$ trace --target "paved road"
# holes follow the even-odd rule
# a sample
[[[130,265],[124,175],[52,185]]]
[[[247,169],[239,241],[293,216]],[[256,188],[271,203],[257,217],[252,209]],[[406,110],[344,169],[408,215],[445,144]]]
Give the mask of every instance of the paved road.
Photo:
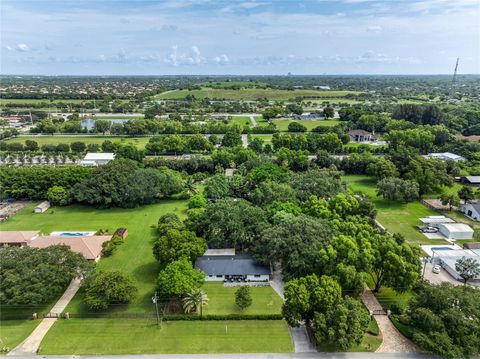
[[[68,356],[24,356],[21,358],[31,359],[36,358],[59,359],[73,359],[71,358],[92,359],[372,359],[429,359],[437,357],[416,353],[273,353],[252,353],[248,354],[157,354],[147,355],[143,354],[129,355],[100,355],[76,356],[72,355]]]
[[[420,352],[420,349],[408,339],[399,332],[392,323],[387,315],[380,314],[382,315],[374,315],[383,337],[383,342],[377,350],[376,353],[400,353],[404,354],[409,353],[416,353]],[[377,299],[371,291],[367,289],[362,295],[362,300],[369,311],[380,311],[383,309]]]
[[[44,318],[40,323],[28,337],[14,349],[8,353],[8,355],[17,356],[31,355],[36,353],[39,347],[41,342],[49,330],[58,318]],[[64,293],[51,310],[51,313],[62,313],[68,304],[80,287],[81,281],[80,279],[73,279],[69,286]]]

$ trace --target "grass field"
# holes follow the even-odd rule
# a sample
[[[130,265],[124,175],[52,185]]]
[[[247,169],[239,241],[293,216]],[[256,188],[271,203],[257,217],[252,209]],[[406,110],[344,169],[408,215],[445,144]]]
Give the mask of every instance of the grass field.
[[[28,320],[2,320],[0,323],[0,347],[6,346],[11,350],[23,341],[35,328],[39,323],[39,321],[37,321],[26,319]]]
[[[314,128],[320,126],[328,127],[332,127],[338,125],[340,122],[337,120],[273,120],[272,122],[276,125],[278,130],[281,131],[288,131],[288,126],[291,122],[295,122],[299,123],[303,125],[307,128],[308,131],[310,131]]]
[[[378,221],[391,232],[395,232],[403,234],[408,242],[419,244],[437,244],[446,243],[446,241],[439,239],[429,239],[420,232],[417,227],[419,224],[419,218],[434,215],[438,215],[438,213],[422,204],[418,201],[408,203],[388,201],[376,196],[375,180],[371,177],[360,175],[349,175],[342,178],[348,183],[349,187],[352,191],[365,193],[371,197],[378,211],[377,216]]]
[[[308,90],[304,89],[294,90],[260,89],[245,88],[240,90],[218,89],[214,89],[206,87],[198,90],[178,90],[168,91],[158,95],[156,97],[160,99],[182,99],[189,95],[193,95],[198,99],[203,99],[207,97],[213,99],[240,100],[256,100],[262,98],[267,98],[271,100],[286,100],[301,96],[314,97],[318,97],[326,99],[340,99],[344,97],[348,94],[356,94],[360,92],[348,91],[320,90]]]
[[[271,134],[252,134],[250,135],[251,139],[258,138],[260,138],[264,140],[264,144],[270,143],[271,145],[273,135]]]
[[[163,322],[160,329],[152,320],[136,319],[70,319],[57,321],[41,343],[40,354],[61,354],[70,355],[168,353],[230,353],[293,352],[293,345],[289,330],[284,321],[185,321]]]
[[[237,124],[241,125],[245,127],[250,126],[252,126],[252,123],[249,117],[236,116],[232,116],[231,119],[231,123]]]
[[[132,144],[136,146],[140,149],[144,149],[150,138],[151,137],[119,137],[97,136],[83,136],[79,135],[77,136],[27,136],[17,137],[6,140],[6,142],[12,143],[13,142],[20,143],[24,144],[26,140],[32,140],[37,142],[41,146],[47,144],[53,144],[57,145],[61,143],[71,144],[73,142],[83,142],[88,145],[89,144],[97,144],[101,145],[104,141],[108,140],[114,143],[128,144]]]
[[[235,303],[235,292],[240,287],[227,287],[223,286],[223,283],[213,282],[206,282],[203,287],[209,299],[208,305],[203,307],[203,314],[217,314],[221,315],[228,314],[280,314],[283,301],[273,289],[269,286],[250,287],[250,290],[252,298],[252,305],[243,311],[238,308]]]

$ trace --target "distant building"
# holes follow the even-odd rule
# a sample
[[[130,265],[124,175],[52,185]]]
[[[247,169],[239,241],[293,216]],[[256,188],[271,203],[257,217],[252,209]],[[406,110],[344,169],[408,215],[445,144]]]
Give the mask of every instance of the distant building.
[[[43,201],[45,202],[42,202],[34,208],[34,212],[37,213],[43,213],[49,209],[50,207],[50,203],[47,201]]]
[[[480,249],[465,249],[447,250],[442,249],[438,250],[433,250],[432,262],[436,264],[440,264],[444,270],[445,270],[454,278],[459,281],[464,281],[460,275],[456,270],[456,264],[459,259],[464,258],[470,258],[479,263],[480,263]],[[480,276],[476,276],[472,281],[475,282],[480,282]]]
[[[448,239],[453,240],[472,239],[474,231],[471,227],[466,224],[462,223],[440,223],[438,226],[439,232],[443,235]]]
[[[267,281],[270,279],[271,271],[270,267],[256,263],[249,255],[215,254],[207,254],[197,259],[194,267],[204,272],[206,276],[206,281],[230,281],[234,282],[247,281]]]
[[[40,231],[0,231],[0,246],[5,247],[9,246],[13,246],[22,247],[28,245],[31,241],[39,236]]]
[[[90,152],[85,155],[84,159],[80,162],[80,165],[85,166],[96,166],[103,165],[107,164],[115,158],[115,154],[113,153],[90,153]]]
[[[480,176],[462,176],[464,177],[460,177],[460,182],[465,183],[463,184],[476,185],[480,185]]]
[[[420,220],[423,224],[428,225],[438,225],[442,223],[454,223],[456,222],[452,219],[448,217],[442,216],[430,216],[428,217],[420,218]]]
[[[448,160],[457,162],[460,161],[465,161],[465,158],[461,156],[448,152],[445,152],[441,153],[430,153],[424,157],[435,159],[438,159],[444,161],[448,161]]]
[[[325,90],[329,90],[331,89],[330,86],[322,85],[317,85],[312,87],[315,89]]]
[[[463,213],[468,217],[476,221],[480,221],[480,203],[465,203],[460,206],[459,210]]]
[[[378,139],[378,135],[372,132],[369,132],[365,130],[361,129],[355,129],[357,130],[352,130],[348,132],[350,139],[351,142],[363,143],[372,142],[376,142]]]
[[[312,113],[303,113],[300,115],[294,115],[294,118],[298,120],[320,120],[324,119],[324,115],[321,113],[314,112]]]

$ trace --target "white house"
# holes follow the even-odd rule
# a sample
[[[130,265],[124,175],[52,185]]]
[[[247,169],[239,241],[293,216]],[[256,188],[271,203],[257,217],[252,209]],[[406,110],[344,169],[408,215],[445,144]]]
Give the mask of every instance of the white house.
[[[443,153],[430,153],[425,157],[430,158],[437,159],[445,161],[449,160],[457,162],[460,161],[465,161],[465,158],[461,156],[449,152],[445,152]]]
[[[460,206],[460,211],[473,220],[478,221],[480,221],[480,203],[466,203]]]
[[[34,208],[34,212],[37,213],[43,213],[50,208],[50,203],[47,201],[43,201],[45,202],[42,202]]]
[[[271,269],[270,267],[256,263],[249,255],[205,255],[197,259],[194,267],[204,272],[206,276],[206,281],[226,281],[239,282],[250,281],[265,282],[270,279]]]
[[[467,239],[472,239],[474,231],[471,227],[466,224],[460,223],[440,223],[438,226],[439,232],[443,235],[448,239],[452,240]]]
[[[115,154],[113,153],[90,153],[90,152],[85,155],[84,159],[80,162],[80,165],[85,166],[94,166],[103,165],[107,164],[115,158]]]

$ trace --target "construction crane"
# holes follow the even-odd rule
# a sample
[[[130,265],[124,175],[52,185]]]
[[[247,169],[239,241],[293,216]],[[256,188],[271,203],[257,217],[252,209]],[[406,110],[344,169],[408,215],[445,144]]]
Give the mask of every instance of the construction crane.
[[[452,81],[452,85],[454,85],[456,83],[457,79],[457,73],[459,61],[459,58],[457,57],[455,68]]]

